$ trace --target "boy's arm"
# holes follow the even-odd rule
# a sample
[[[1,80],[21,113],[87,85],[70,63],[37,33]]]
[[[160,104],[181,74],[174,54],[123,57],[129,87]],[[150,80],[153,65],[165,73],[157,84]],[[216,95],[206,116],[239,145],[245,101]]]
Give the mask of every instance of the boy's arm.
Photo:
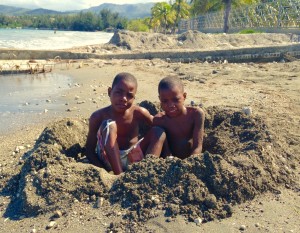
[[[191,155],[196,154],[200,154],[202,151],[203,142],[204,132],[204,125],[205,115],[203,110],[198,108],[194,115],[194,119],[195,125],[193,133],[193,144],[192,151]]]
[[[143,117],[143,120],[146,125],[151,126],[153,125],[153,117],[148,110],[142,107],[140,107],[140,112]]]
[[[99,167],[103,167],[100,161],[97,156],[95,151],[97,143],[97,132],[100,124],[99,121],[95,115],[96,114],[92,114],[89,121],[89,127],[88,134],[86,142],[86,155],[89,161],[94,165]]]

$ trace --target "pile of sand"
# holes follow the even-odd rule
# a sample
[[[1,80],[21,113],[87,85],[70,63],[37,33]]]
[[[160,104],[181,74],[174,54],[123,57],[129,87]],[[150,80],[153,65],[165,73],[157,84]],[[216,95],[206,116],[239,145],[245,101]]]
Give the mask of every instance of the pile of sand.
[[[203,221],[229,217],[232,213],[232,206],[252,199],[257,195],[269,190],[274,192],[279,184],[288,184],[293,187],[292,175],[296,159],[287,154],[277,142],[275,137],[261,118],[250,116],[228,109],[212,107],[206,110],[204,149],[205,153],[182,160],[175,158],[160,159],[149,155],[142,161],[133,165],[121,176],[113,176],[102,169],[88,164],[84,155],[84,148],[87,132],[87,121],[83,119],[67,119],[55,122],[47,127],[41,135],[34,148],[28,155],[19,175],[13,178],[8,184],[18,183],[11,203],[27,216],[34,216],[38,214],[59,209],[66,210],[75,202],[87,202],[94,206],[97,200],[101,197],[124,212],[124,222],[142,222],[156,216],[159,211],[165,211],[165,215],[172,217],[179,215],[185,216],[192,221],[200,217]],[[115,230],[124,227],[126,223],[110,226]]]
[[[250,47],[271,46],[292,44],[291,36],[287,34],[273,33],[240,34],[207,34],[196,31],[189,31],[176,35],[167,35],[158,33],[135,32],[122,30],[120,31],[116,31],[108,44],[124,48],[130,50],[154,50],[185,49],[201,50],[218,49],[245,48]]]

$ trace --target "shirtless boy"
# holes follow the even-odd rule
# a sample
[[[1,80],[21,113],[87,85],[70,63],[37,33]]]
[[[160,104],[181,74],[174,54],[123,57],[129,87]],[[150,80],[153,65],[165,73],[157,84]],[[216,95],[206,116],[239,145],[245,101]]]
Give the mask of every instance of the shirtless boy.
[[[171,155],[184,159],[194,154],[201,154],[202,149],[204,130],[204,123],[205,115],[202,109],[195,107],[185,107],[184,104],[187,94],[185,93],[183,84],[179,78],[175,76],[168,76],[160,81],[158,88],[160,102],[163,112],[158,113],[154,118],[154,125],[162,127],[166,133],[169,150],[166,152],[166,156]]]
[[[86,153],[87,157],[91,163],[99,167],[103,167],[108,170],[112,170],[117,175],[123,172],[129,164],[140,161],[145,154],[152,154],[160,156],[163,144],[165,140],[165,134],[162,128],[156,127],[152,127],[144,137],[143,139],[139,139],[139,125],[142,123],[152,126],[153,118],[146,109],[133,104],[137,90],[137,80],[131,73],[119,73],[114,79],[111,87],[107,88],[111,103],[112,104],[96,111],[90,116],[89,125],[89,130],[86,143]]]

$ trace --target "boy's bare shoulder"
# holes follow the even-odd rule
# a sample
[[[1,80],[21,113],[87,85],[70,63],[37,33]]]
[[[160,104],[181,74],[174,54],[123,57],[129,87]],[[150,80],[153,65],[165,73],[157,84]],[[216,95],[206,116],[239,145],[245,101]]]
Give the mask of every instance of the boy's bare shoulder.
[[[164,122],[166,118],[166,116],[165,112],[160,112],[158,113],[154,116],[153,121],[154,125],[158,125],[159,126],[164,125]]]
[[[93,120],[91,121],[95,120],[99,120],[99,121],[105,118],[105,116],[107,116],[109,112],[109,106],[102,108],[97,110],[91,114],[90,119],[90,121]]]
[[[186,107],[188,113],[191,114],[195,115],[204,116],[205,114],[202,108],[196,107]]]
[[[132,106],[133,111],[134,111],[139,114],[143,115],[147,115],[150,114],[148,110],[145,108],[138,105],[133,105],[135,106]]]

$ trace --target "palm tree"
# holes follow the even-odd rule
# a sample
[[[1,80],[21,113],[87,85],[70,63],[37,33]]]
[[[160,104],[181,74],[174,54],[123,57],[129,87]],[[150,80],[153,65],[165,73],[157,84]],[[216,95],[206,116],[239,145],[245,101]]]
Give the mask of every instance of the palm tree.
[[[173,30],[174,32],[177,27],[178,27],[179,20],[182,19],[188,18],[190,14],[189,9],[190,9],[190,5],[188,4],[186,0],[175,0],[175,1],[172,5],[172,10],[175,11],[175,22]]]
[[[151,20],[153,26],[163,26],[164,28],[164,33],[166,33],[167,29],[168,26],[174,23],[175,17],[175,15],[172,9],[171,5],[165,2],[159,2],[154,5],[151,10],[152,19]]]

